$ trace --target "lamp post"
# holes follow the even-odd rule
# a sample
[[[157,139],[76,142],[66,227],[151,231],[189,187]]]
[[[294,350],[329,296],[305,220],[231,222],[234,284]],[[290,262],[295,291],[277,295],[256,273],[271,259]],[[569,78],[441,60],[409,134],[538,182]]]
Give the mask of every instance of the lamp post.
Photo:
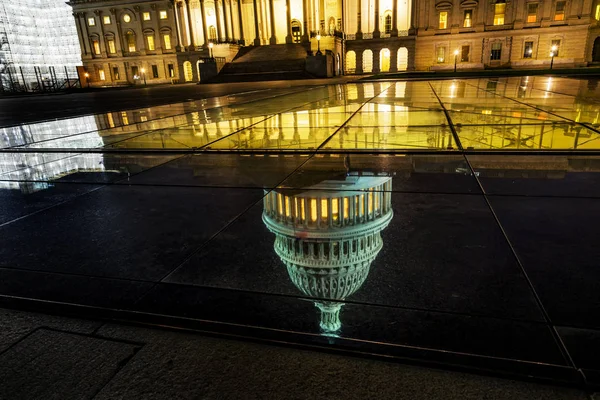
[[[90,86],[89,79],[89,73],[85,72],[84,75],[86,79],[87,88],[91,87]]]
[[[553,61],[557,51],[557,47],[558,46],[554,45],[551,47],[550,56],[551,57],[550,70],[554,69],[553,68]]]
[[[321,35],[319,34],[318,33],[316,37],[318,45],[317,55],[322,55],[321,51],[320,50],[320,45]]]
[[[143,77],[145,87],[147,85],[146,81],[145,68],[141,68],[142,75]]]
[[[212,50],[214,46],[214,45],[211,41],[208,45],[209,49],[209,55],[212,60],[213,57],[213,50]]]
[[[456,73],[457,69],[457,59],[459,52],[457,48],[454,52],[454,73]]]

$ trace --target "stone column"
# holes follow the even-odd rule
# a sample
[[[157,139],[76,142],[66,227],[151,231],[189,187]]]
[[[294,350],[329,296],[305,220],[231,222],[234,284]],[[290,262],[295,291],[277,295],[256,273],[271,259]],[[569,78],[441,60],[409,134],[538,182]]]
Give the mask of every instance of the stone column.
[[[162,35],[161,35],[158,16],[157,8],[155,4],[152,4],[150,7],[152,11],[152,24],[155,34],[155,49],[157,53],[162,53],[163,45]],[[143,19],[142,22],[143,24]]]
[[[303,31],[302,42],[305,43],[309,43],[308,26],[308,6],[307,1],[309,0],[302,0],[303,4]]]
[[[188,46],[187,33],[187,28],[185,22],[184,12],[183,7],[183,2],[185,0],[182,0],[182,1],[177,3],[177,10],[179,25],[181,33],[181,39],[180,43],[183,50],[184,49]]]
[[[100,32],[101,37],[99,37],[100,54],[99,56],[103,57],[107,57],[107,55],[108,51],[105,42],[105,36],[103,20],[102,12],[99,10],[94,10],[94,14],[96,15],[99,22],[101,33]]]
[[[222,29],[221,18],[221,13],[219,7],[219,1],[215,0],[214,4],[215,6],[215,13],[217,24],[217,42],[219,43],[222,41],[222,37],[221,33]]]
[[[206,17],[204,4],[204,0],[200,0],[200,6],[202,23],[204,42],[204,46],[207,47],[209,42],[208,29],[206,21]]]
[[[110,11],[111,14],[116,23],[117,29],[117,34],[118,38],[115,38],[116,45],[117,49],[117,55],[122,57],[123,55],[123,38],[120,20],[117,17],[117,11],[115,8],[111,8]]]
[[[374,21],[374,28],[373,37],[378,39],[381,35],[379,22],[380,16],[380,8],[379,6],[380,0],[375,0]]]
[[[417,10],[417,3],[416,1],[414,2],[409,2],[410,11],[409,32],[409,34],[414,35],[416,32]],[[483,10],[480,10],[479,13],[483,13]]]
[[[144,31],[142,23],[142,17],[141,10],[139,6],[133,6],[134,10],[136,14],[137,24],[139,33],[141,37],[142,46],[140,47],[140,51],[139,51],[141,55],[145,55],[146,54],[147,44],[146,37],[143,31]]]
[[[373,73],[379,73],[381,69],[380,60],[381,62],[381,49],[374,49],[373,52]]]
[[[193,25],[191,16],[190,1],[192,0],[185,0],[186,4],[186,9],[188,22],[190,37],[190,43],[188,49],[190,51],[195,51],[194,34]]]
[[[328,31],[328,27],[326,26],[325,15],[325,4],[324,0],[319,0],[319,12],[318,16],[319,22],[318,20],[319,26],[318,32],[319,31],[321,35],[325,35]]]
[[[363,72],[363,51],[357,50],[355,51],[356,57],[356,74],[362,74]],[[360,85],[359,88],[362,88],[362,85]]]
[[[236,40],[234,18],[233,4],[233,0],[229,0],[229,12],[230,16],[231,32],[231,40],[234,41]]]
[[[361,0],[357,0],[357,24],[356,39],[361,41],[362,37],[362,7]],[[362,71],[362,64],[361,66],[361,73]],[[358,70],[358,66],[357,64],[357,68]]]
[[[176,44],[175,48],[177,52],[181,51],[182,40],[181,39],[181,29],[179,23],[179,19],[177,11],[177,5],[174,0],[170,0],[173,7],[173,18],[175,22],[176,34]]]
[[[286,43],[293,43],[293,40],[291,26],[291,4],[290,0],[286,0],[286,16],[287,30]]]
[[[271,44],[276,44],[277,42],[276,38],[275,25],[274,1],[275,0],[269,0],[270,15],[271,25],[271,36],[269,42]]]
[[[82,20],[83,18],[81,13],[73,13],[73,17],[75,18],[75,22],[77,27],[77,31],[79,39],[82,55],[82,56],[86,56],[88,55],[87,44],[87,38],[84,37],[84,31],[82,25]]]
[[[399,49],[397,48],[395,49],[390,49],[390,72],[397,72],[397,61],[398,53]]]
[[[228,10],[226,0],[223,0],[223,8],[222,6],[223,14],[225,39],[226,43],[230,41],[229,29],[228,16]]]
[[[245,45],[245,42],[243,30],[242,8],[242,0],[237,0],[238,2],[238,20],[239,18],[240,41],[242,41]]]
[[[391,0],[393,1],[392,20],[392,26],[391,37],[397,37],[398,35],[398,20],[397,16],[398,12],[398,0]]]
[[[261,42],[260,37],[258,19],[258,13],[257,0],[253,0],[254,23],[255,25],[255,34],[254,45],[256,46],[260,46]]]

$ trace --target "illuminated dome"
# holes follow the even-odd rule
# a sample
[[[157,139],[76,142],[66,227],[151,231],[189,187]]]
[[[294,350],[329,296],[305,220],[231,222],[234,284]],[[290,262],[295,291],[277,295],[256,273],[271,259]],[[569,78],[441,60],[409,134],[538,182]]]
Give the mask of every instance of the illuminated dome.
[[[393,215],[391,207],[391,177],[374,175],[368,176],[350,174],[337,180],[326,180],[300,190],[280,189],[267,193],[264,199],[263,221],[271,232],[276,235],[274,249],[285,265],[292,282],[305,295],[318,299],[315,304],[321,312],[320,328],[326,333],[334,333],[342,327],[338,316],[344,300],[358,290],[367,278],[371,264],[383,246],[380,232],[387,227]]]

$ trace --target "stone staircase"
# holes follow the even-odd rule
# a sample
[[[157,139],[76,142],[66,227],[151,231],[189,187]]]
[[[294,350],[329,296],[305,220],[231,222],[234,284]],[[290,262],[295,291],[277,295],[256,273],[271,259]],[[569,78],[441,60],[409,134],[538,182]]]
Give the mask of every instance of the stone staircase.
[[[226,64],[217,76],[210,81],[212,83],[275,80],[305,79],[314,77],[305,71],[305,62],[307,54],[307,50],[302,44],[279,44],[275,45],[242,47],[231,63]]]

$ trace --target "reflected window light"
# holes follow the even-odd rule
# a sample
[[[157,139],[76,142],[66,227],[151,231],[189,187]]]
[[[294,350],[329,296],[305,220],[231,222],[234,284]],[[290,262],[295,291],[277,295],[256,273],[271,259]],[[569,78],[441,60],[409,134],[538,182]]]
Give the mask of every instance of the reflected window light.
[[[315,199],[310,199],[310,213],[311,221],[314,222],[317,220],[317,200]]]
[[[336,199],[332,199],[332,206],[331,210],[332,218],[334,221],[338,221],[339,217],[339,199],[335,198]]]

